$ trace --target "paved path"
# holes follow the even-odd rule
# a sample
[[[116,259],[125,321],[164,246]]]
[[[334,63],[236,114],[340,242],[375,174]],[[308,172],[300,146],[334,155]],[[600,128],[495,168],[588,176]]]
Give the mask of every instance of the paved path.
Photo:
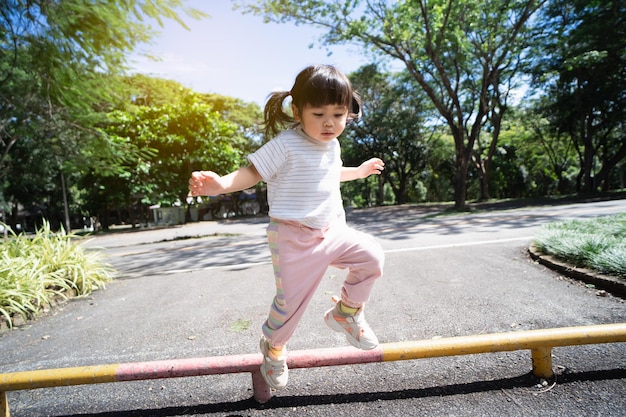
[[[413,415],[444,416],[549,416],[626,415],[626,344],[610,344],[555,349],[553,361],[557,375],[557,384],[539,388],[528,374],[531,368],[529,351],[508,352],[390,363],[292,371],[288,388],[277,393],[272,401],[263,407],[252,403],[250,375],[233,375],[60,388],[9,393],[13,416],[70,416],[84,415],[177,416],[187,415],[244,416]],[[85,245],[104,247],[121,270],[135,268],[92,296],[71,301],[24,328],[0,336],[0,372],[85,365],[252,353],[256,352],[260,327],[274,292],[271,270],[263,256],[264,219],[223,223],[204,222],[171,229],[100,237]],[[603,202],[593,210],[591,205],[528,209],[434,218],[412,207],[374,209],[349,213],[354,226],[373,232],[388,253],[384,278],[377,284],[366,314],[382,342],[390,342],[532,329],[626,322],[626,304],[620,298],[596,296],[597,292],[531,261],[526,252],[531,237],[541,224],[577,213],[581,217],[618,210],[625,211],[626,202]],[[345,272],[330,268],[289,346],[292,350],[345,346],[345,340],[324,327],[322,317]],[[159,264],[165,273],[137,271],[137,264]],[[183,255],[186,270],[165,269]],[[232,254],[227,266],[217,259],[227,253]],[[241,261],[258,256],[258,263]],[[193,235],[202,236],[195,239],[181,239]]]

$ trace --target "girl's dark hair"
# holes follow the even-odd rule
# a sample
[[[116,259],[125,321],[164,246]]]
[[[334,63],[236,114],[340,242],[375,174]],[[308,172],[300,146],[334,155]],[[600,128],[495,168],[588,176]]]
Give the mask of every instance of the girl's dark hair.
[[[294,117],[284,111],[284,101],[288,96],[292,96],[292,104],[301,112],[306,104],[316,107],[335,104],[345,106],[349,109],[348,119],[353,120],[361,118],[361,101],[359,96],[352,88],[350,81],[342,72],[330,65],[317,65],[307,67],[299,73],[291,90],[283,92],[275,92],[270,95],[264,109],[264,121],[266,137],[274,136],[286,125],[294,122]]]

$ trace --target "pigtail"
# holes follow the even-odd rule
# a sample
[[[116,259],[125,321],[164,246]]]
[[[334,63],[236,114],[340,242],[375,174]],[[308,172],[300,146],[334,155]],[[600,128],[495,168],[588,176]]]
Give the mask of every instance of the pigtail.
[[[284,92],[275,92],[270,95],[266,103],[264,110],[264,130],[266,138],[269,138],[277,135],[284,126],[294,122],[294,118],[285,112],[284,107],[284,101],[290,94],[290,92],[286,91]]]
[[[357,92],[353,92],[352,97],[351,105],[348,116],[348,121],[358,121],[362,116],[362,102],[360,97]]]

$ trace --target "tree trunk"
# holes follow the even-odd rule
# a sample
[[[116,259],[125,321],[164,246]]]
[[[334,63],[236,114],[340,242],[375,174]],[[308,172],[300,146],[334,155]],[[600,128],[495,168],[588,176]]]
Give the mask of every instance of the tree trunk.
[[[593,165],[595,150],[594,152],[593,145],[590,139],[584,137],[584,160],[583,173],[584,171],[583,180],[583,191],[590,193],[595,191],[594,177],[593,172]]]
[[[468,159],[464,152],[457,150],[456,155],[456,167],[454,184],[455,188],[454,192],[455,198],[455,210],[460,211],[466,211],[467,185]]]
[[[489,186],[489,172],[484,163],[481,164],[480,187],[480,201],[486,201],[490,199]]]
[[[64,209],[64,225],[66,233],[70,233],[71,231],[71,227],[69,215],[69,209],[68,205],[67,192],[64,175],[62,171],[60,173],[63,199]]]
[[[6,217],[6,213],[3,207],[1,208],[0,209],[0,219],[1,217],[3,224],[4,222],[3,229],[3,236],[5,241],[7,240],[8,236],[8,225]]]
[[[384,185],[385,183],[382,175],[378,177],[378,205],[383,205],[384,203]]]

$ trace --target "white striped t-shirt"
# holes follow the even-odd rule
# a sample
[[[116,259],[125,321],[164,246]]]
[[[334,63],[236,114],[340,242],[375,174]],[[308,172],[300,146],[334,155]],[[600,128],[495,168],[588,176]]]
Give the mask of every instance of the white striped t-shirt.
[[[248,157],[263,179],[267,183],[269,210],[270,217],[279,219],[297,221],[306,226],[318,229],[325,227],[338,217],[345,216],[340,191],[340,178],[342,165],[339,141],[335,139],[327,143],[319,142],[305,134],[299,126],[282,132]]]

